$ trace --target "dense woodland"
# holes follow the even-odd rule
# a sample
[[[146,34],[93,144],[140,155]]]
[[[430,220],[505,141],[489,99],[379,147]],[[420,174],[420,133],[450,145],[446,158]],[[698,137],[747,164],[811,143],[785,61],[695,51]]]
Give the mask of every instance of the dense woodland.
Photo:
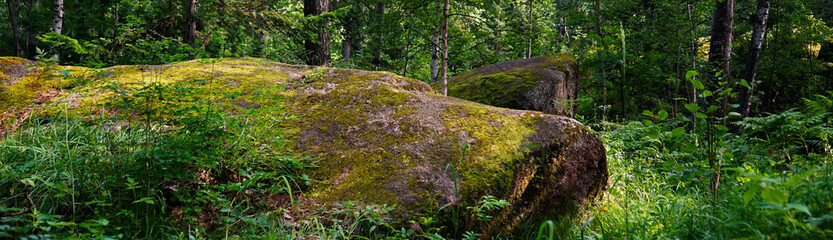
[[[180,0],[123,0],[75,1],[3,0],[0,9],[0,55],[97,68],[133,64],[162,64],[205,58],[256,57],[286,63],[386,71],[432,83],[493,63],[560,53],[575,55],[581,67],[581,86],[575,118],[594,129],[607,145],[612,183],[603,197],[572,216],[531,223],[526,231],[503,237],[507,239],[819,239],[833,237],[833,41],[833,0],[711,0],[707,1],[631,0],[608,1],[594,0],[371,0]],[[475,234],[454,232],[447,221],[433,222],[428,218],[420,230],[386,228],[377,209],[355,207],[325,216],[344,216],[345,212],[356,211],[355,225],[329,222],[291,228],[252,215],[252,209],[238,210],[230,203],[228,210],[250,218],[241,223],[210,230],[200,228],[197,220],[184,229],[146,220],[158,212],[135,207],[124,213],[72,219],[55,212],[44,215],[10,215],[21,210],[8,205],[20,196],[0,192],[0,217],[0,235],[77,237],[218,238],[264,236],[283,240],[311,234],[327,239],[474,239]],[[0,145],[0,158],[28,159],[26,150]],[[20,178],[0,177],[0,191],[22,186]],[[49,140],[23,138],[1,144],[39,144]],[[0,160],[0,174],[9,173],[17,160]],[[143,220],[124,220],[124,216],[140,216]],[[56,126],[58,132],[77,128]]]
[[[748,96],[753,116],[785,110],[800,104],[802,98],[833,89],[829,64],[833,59],[830,24],[833,20],[833,4],[829,1],[736,1],[733,8],[721,13],[713,1],[535,1],[448,1],[447,70],[450,76],[496,62],[564,52],[578,57],[584,72],[580,114],[588,119],[632,119],[644,109],[665,109],[673,113],[680,112],[682,104],[696,94],[691,84],[685,80],[685,73],[692,70],[711,75],[722,70],[727,79],[745,79],[752,87]],[[134,64],[160,64],[197,58],[250,56],[266,58],[281,62],[389,71],[430,82],[441,78],[444,44],[443,24],[445,3],[441,1],[225,1],[10,1],[1,4],[7,20],[0,23],[0,55],[34,58],[40,53],[58,54],[61,64],[95,66]],[[707,64],[728,57],[728,63],[715,66]],[[725,39],[711,41],[713,34],[722,34]]]

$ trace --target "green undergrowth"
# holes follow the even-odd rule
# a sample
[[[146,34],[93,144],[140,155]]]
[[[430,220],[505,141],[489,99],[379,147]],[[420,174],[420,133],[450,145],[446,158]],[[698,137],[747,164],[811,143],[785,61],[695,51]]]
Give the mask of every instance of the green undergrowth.
[[[277,198],[305,188],[310,179],[299,171],[311,164],[310,160],[288,151],[281,144],[281,132],[256,131],[247,123],[264,116],[254,111],[228,116],[221,105],[195,99],[184,99],[195,96],[193,92],[168,86],[149,84],[135,89],[102,109],[103,116],[85,120],[51,116],[43,117],[33,116],[21,133],[8,136],[0,144],[0,210],[4,216],[0,222],[0,236],[71,238],[158,238],[187,230],[210,235],[237,231],[263,220],[259,210],[274,209],[281,204],[260,199]],[[167,98],[164,92],[175,92],[186,96],[178,100]],[[107,107],[120,109],[124,114],[108,116]]]
[[[65,99],[33,113],[17,132],[0,140],[0,238],[31,239],[115,239],[248,238],[265,235],[273,239],[295,239],[304,235],[327,236],[348,236],[381,224],[386,220],[383,215],[391,209],[385,206],[345,203],[332,207],[319,207],[306,201],[302,194],[312,180],[301,171],[314,166],[314,160],[293,152],[287,147],[288,135],[280,126],[282,122],[295,118],[274,102],[283,100],[276,93],[283,85],[251,87],[230,86],[227,80],[208,77],[181,81],[164,81],[160,75],[149,74],[138,83],[117,83],[92,79],[68,93],[88,92],[80,98],[98,99],[99,103],[84,107],[97,109],[72,108],[72,99]],[[220,94],[215,91],[221,85],[233,90]],[[115,74],[106,70],[92,75]]]
[[[743,130],[742,135],[718,131],[716,138],[722,140],[715,151],[721,160],[721,181],[716,195],[709,190],[710,177],[713,172],[708,166],[705,134],[685,127],[690,122],[673,119],[663,112],[647,115],[647,121],[639,122],[598,124],[600,136],[606,144],[611,175],[610,185],[600,201],[583,206],[585,210],[574,218],[562,218],[540,225],[546,239],[828,239],[833,237],[833,152],[830,147],[833,134],[830,95],[806,101],[808,106],[801,110],[792,110],[763,117],[749,118],[737,123]],[[554,225],[553,238],[547,237],[549,225]]]

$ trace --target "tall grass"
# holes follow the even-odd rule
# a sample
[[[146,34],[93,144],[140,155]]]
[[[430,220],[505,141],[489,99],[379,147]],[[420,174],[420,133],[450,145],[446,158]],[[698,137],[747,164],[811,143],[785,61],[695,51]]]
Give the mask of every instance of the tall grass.
[[[47,238],[167,238],[183,232],[228,236],[263,224],[271,209],[269,201],[261,201],[303,189],[309,182],[309,178],[299,172],[310,165],[310,160],[287,151],[280,141],[263,137],[276,137],[274,133],[263,135],[264,131],[254,131],[246,122],[253,118],[264,118],[259,113],[225,114],[222,106],[193,100],[188,102],[181,101],[195,96],[182,96],[176,101],[165,99],[176,86],[150,84],[137,88],[115,101],[115,107],[127,113],[126,118],[101,116],[91,120],[80,120],[61,117],[32,117],[22,132],[10,135],[0,143],[0,237]],[[187,95],[195,93],[178,91]]]

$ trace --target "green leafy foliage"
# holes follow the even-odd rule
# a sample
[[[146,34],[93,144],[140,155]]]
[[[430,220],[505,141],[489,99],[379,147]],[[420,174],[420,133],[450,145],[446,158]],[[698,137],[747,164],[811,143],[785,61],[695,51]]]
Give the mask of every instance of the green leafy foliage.
[[[173,226],[197,227],[205,223],[224,225],[215,231],[238,232],[259,224],[265,216],[251,215],[267,208],[266,203],[255,199],[302,190],[311,180],[299,170],[310,165],[310,160],[287,153],[263,143],[259,136],[250,135],[244,122],[255,115],[228,116],[222,113],[222,106],[199,100],[199,94],[185,86],[152,83],[132,88],[119,88],[118,96],[110,108],[122,109],[131,114],[87,120],[44,119],[31,122],[29,133],[9,136],[0,143],[0,169],[3,173],[0,178],[2,211],[10,214],[3,216],[3,236],[53,236],[83,238],[156,238],[177,232]],[[208,220],[201,217],[207,212],[217,216]],[[125,119],[137,119],[139,124],[129,124]],[[179,219],[170,219],[175,214]]]
[[[717,125],[712,132],[706,130],[705,121],[695,116],[698,126],[693,128],[683,126],[693,120],[684,117],[657,122],[663,114],[646,111],[642,113],[650,120],[621,124],[605,123],[604,130],[600,132],[608,148],[608,158],[611,169],[611,185],[603,201],[592,204],[586,216],[571,221],[571,230],[565,233],[566,238],[596,239],[627,238],[745,238],[753,237],[800,238],[829,238],[833,232],[833,209],[830,205],[833,155],[828,151],[830,145],[814,147],[806,144],[807,139],[822,139],[824,129],[830,127],[830,122],[820,120],[830,113],[810,106],[802,111],[793,110],[760,118],[747,118],[737,124],[742,125],[743,135],[722,134],[728,128]],[[713,195],[708,184],[710,175],[716,170],[707,165],[710,148],[705,133],[719,138],[720,143],[714,145],[715,157],[720,159],[722,178],[717,195]],[[692,112],[708,111],[690,104]],[[818,97],[814,102],[826,102],[825,97]]]
[[[482,196],[478,202],[478,206],[474,207],[468,207],[468,209],[474,212],[477,217],[479,221],[490,221],[493,217],[489,215],[490,212],[501,209],[507,206],[508,202],[502,199],[498,199],[493,196],[486,195],[488,196]]]

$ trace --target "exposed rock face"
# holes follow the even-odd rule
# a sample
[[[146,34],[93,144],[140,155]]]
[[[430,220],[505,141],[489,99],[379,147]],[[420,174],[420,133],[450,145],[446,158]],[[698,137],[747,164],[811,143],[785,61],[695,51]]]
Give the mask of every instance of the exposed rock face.
[[[575,108],[573,101],[577,98],[578,90],[578,64],[572,56],[564,54],[553,56],[544,56],[526,59],[503,62],[490,65],[456,76],[449,80],[448,95],[489,105],[507,108],[540,111],[549,114],[573,116]],[[434,89],[441,86],[434,85]]]
[[[445,206],[451,204],[455,206],[465,228],[490,235],[513,230],[525,217],[548,212],[594,196],[606,185],[608,176],[604,146],[589,129],[573,119],[530,111],[510,110],[442,96],[425,83],[385,72],[293,66],[254,59],[224,59],[211,65],[195,61],[159,66],[119,66],[93,73],[87,73],[88,78],[125,83],[147,81],[137,76],[151,71],[168,83],[182,83],[210,75],[215,83],[202,84],[208,86],[225,86],[210,91],[240,91],[236,98],[221,100],[247,108],[264,108],[272,104],[281,106],[283,116],[298,116],[275,124],[290,133],[289,147],[319,159],[318,166],[307,171],[317,181],[305,195],[324,203],[351,201],[380,204],[395,204],[398,210],[393,218],[401,223],[423,216],[433,216]],[[489,213],[495,220],[488,222],[479,221],[466,207],[474,206],[479,198],[485,194],[509,201],[510,206],[500,211]],[[108,101],[105,93],[95,94],[65,94],[51,105],[62,105],[61,101],[75,101],[61,106],[65,108],[84,109],[83,103],[100,103]],[[259,100],[268,89],[276,89],[269,101]],[[79,88],[92,88],[96,80]]]

